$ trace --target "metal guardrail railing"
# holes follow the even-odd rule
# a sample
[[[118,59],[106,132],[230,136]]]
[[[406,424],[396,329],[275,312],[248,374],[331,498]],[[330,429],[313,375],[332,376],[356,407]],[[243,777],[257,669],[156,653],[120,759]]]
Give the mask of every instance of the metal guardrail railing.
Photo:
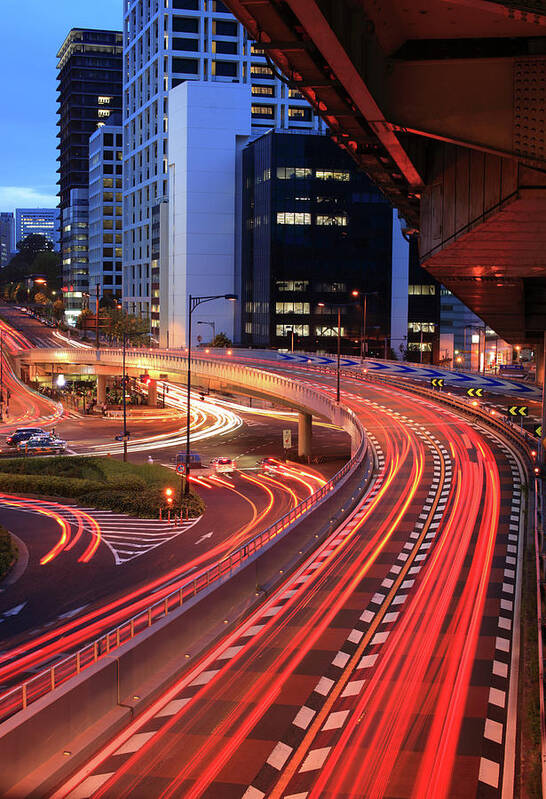
[[[44,696],[99,661],[103,657],[116,650],[216,583],[219,584],[239,570],[257,553],[268,545],[271,541],[289,530],[291,526],[310,510],[315,508],[357,467],[367,454],[368,443],[363,427],[355,416],[355,421],[361,432],[361,442],[356,452],[344,466],[318,490],[267,528],[249,540],[228,556],[208,567],[162,598],[116,627],[103,634],[75,652],[0,696],[0,723]]]
[[[544,641],[543,594],[545,582],[543,555],[544,535],[544,513],[542,488],[540,479],[535,479],[535,496],[534,532],[536,576],[537,626],[538,666],[539,680],[539,706],[541,746],[541,773],[542,795],[546,797],[546,729],[544,667]]]

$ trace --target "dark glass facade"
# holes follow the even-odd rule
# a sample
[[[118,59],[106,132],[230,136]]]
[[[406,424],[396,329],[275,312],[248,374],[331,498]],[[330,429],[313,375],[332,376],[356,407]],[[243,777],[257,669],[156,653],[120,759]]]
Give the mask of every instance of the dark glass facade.
[[[89,174],[89,137],[99,127],[107,123],[113,113],[121,114],[122,98],[123,34],[117,31],[84,29],[72,29],[58,51],[58,121],[59,203],[61,211],[61,246],[65,292],[65,305],[74,315],[81,308],[83,296],[88,288],[87,267],[88,259],[83,227],[85,220],[81,219],[76,262],[74,258],[73,232],[67,220],[74,212],[70,205],[76,195],[70,193],[77,190],[79,214],[83,206],[82,190],[88,190]],[[114,190],[122,197],[122,175],[115,178]]]
[[[438,363],[440,338],[440,295],[441,285],[424,269],[420,266],[417,239],[413,236],[410,241],[409,253],[408,308],[408,330],[406,359],[413,362],[430,363]]]
[[[368,354],[382,356],[388,343],[390,320],[392,240],[392,209],[366,175],[357,171],[351,158],[326,136],[270,132],[250,143],[243,152],[243,216],[241,287],[242,302],[240,340],[244,346],[290,348],[294,337],[294,349],[333,351],[337,348],[338,308],[341,318],[342,352],[360,353],[363,318],[362,296],[364,292],[378,292],[367,298],[367,330]]]

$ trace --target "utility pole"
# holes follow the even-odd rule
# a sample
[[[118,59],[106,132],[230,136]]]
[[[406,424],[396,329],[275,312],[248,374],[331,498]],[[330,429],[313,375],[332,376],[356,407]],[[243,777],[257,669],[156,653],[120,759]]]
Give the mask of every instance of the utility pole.
[[[123,332],[123,347],[122,370],[122,395],[123,417],[123,461],[127,462],[127,426],[126,403],[126,340],[127,334],[125,330]]]
[[[4,409],[4,396],[3,373],[3,330],[0,330],[0,422],[3,421]]]
[[[99,341],[99,304],[100,284],[97,283],[96,286],[96,349],[98,350],[100,346]]]
[[[337,324],[338,324],[337,337],[337,380],[336,395],[337,403],[340,404],[340,358],[341,336],[341,307],[342,306],[338,305]]]

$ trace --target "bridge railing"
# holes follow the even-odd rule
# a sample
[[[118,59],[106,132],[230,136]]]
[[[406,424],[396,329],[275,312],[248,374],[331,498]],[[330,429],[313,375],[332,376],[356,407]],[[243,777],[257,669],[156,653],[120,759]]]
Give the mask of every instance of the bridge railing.
[[[228,381],[243,389],[262,391],[273,397],[328,419],[335,425],[346,431],[351,436],[352,452],[356,450],[362,435],[362,430],[353,412],[334,403],[328,396],[287,377],[261,368],[213,358],[206,358],[192,352],[192,376]],[[21,358],[34,362],[62,364],[102,364],[108,366],[122,366],[123,349],[85,350],[40,349],[22,353]],[[180,372],[183,376],[187,367],[187,358],[185,354],[168,350],[143,350],[128,348],[125,354],[126,367],[134,369],[151,369],[158,372]]]
[[[355,414],[349,409],[342,409],[324,395],[305,389],[303,394],[313,394],[315,407],[321,406],[321,413],[329,418],[334,417],[359,436],[359,443],[350,460],[319,489],[264,530],[251,538],[229,555],[182,582],[179,586],[115,628],[111,629],[68,656],[6,692],[0,695],[0,723],[19,712],[73,678],[199,595],[218,586],[282,536],[288,534],[294,524],[329,497],[331,493],[345,481],[364,459],[368,450],[368,441],[363,427]],[[286,389],[290,379],[271,374],[273,384]],[[302,386],[297,385],[297,395],[302,398]],[[70,351],[71,356],[80,354]]]

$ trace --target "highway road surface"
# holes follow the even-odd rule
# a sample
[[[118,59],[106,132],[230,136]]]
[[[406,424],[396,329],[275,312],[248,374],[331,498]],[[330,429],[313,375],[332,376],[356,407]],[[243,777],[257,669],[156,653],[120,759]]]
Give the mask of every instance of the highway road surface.
[[[525,520],[523,508],[525,477],[518,455],[496,433],[443,407],[394,387],[352,381],[342,384],[342,402],[360,415],[376,455],[376,477],[365,498],[347,520],[272,593],[253,614],[229,630],[219,643],[190,662],[182,678],[159,697],[149,709],[99,751],[91,761],[53,794],[55,798],[111,797],[236,799],[343,797],[429,799],[512,796],[515,758],[521,552]],[[333,378],[302,368],[296,376],[319,391],[333,392]]]

